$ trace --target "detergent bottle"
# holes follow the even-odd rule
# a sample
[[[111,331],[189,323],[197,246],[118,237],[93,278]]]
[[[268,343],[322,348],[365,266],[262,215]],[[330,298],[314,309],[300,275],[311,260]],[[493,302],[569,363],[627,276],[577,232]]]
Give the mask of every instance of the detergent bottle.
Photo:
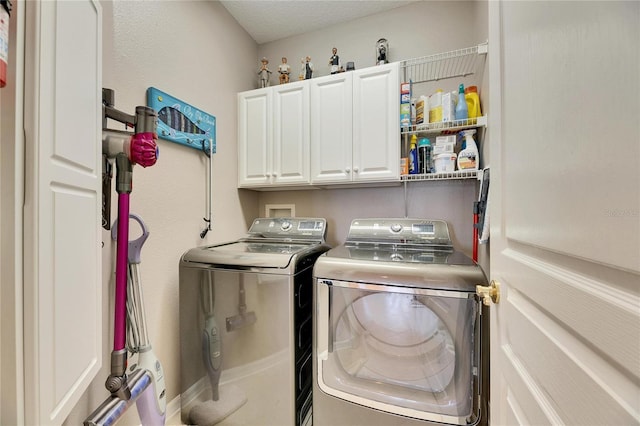
[[[410,144],[409,157],[409,174],[418,174],[419,172],[418,158],[417,145],[417,137],[414,133],[411,138]]]
[[[458,153],[457,162],[458,170],[478,170],[479,162],[479,155],[477,146],[473,138],[473,136],[476,132],[475,128],[461,132],[465,139],[465,148]]]
[[[458,102],[455,109],[455,120],[465,120],[469,118],[467,103],[466,103],[464,91],[464,85],[460,83],[458,94]]]
[[[467,104],[468,110],[468,117],[471,119],[483,116],[482,115],[480,105],[479,96],[477,90],[477,86],[469,86],[464,90],[465,94],[465,99]]]

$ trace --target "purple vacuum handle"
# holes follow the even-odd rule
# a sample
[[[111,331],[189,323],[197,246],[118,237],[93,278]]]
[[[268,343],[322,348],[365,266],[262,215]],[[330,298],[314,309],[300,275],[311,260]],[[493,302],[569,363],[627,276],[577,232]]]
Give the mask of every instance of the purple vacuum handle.
[[[131,213],[129,215],[129,219],[134,219],[141,227],[142,231],[142,235],[138,238],[134,240],[130,240],[128,244],[128,264],[137,264],[141,263],[141,250],[149,235],[149,231],[144,222],[138,215]],[[111,232],[111,236],[114,241],[118,240],[117,239],[117,227],[118,219],[116,219],[113,224]]]

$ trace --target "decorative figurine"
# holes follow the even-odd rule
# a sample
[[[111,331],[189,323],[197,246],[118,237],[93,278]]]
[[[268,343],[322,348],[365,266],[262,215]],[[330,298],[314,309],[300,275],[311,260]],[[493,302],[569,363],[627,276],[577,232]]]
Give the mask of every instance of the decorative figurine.
[[[304,80],[305,78],[306,65],[305,64],[305,57],[301,58],[301,67],[299,75],[299,80]]]
[[[271,72],[268,68],[267,65],[269,62],[264,56],[261,60],[261,66],[258,72],[259,80],[259,87],[262,88],[268,87],[270,84],[270,76]]]
[[[337,48],[333,46],[332,52],[332,56],[331,56],[329,61],[330,69],[330,73],[333,74],[339,73],[341,68],[340,64],[339,57],[337,54]]]
[[[304,79],[311,79],[313,74],[313,63],[311,62],[311,58],[310,56],[306,56],[304,67]]]
[[[377,60],[375,64],[380,65],[388,63],[387,56],[389,47],[388,42],[385,38],[382,38],[377,41],[376,46],[376,50]]]
[[[279,78],[279,83],[282,84],[289,83],[290,77],[289,79],[290,71],[290,65],[288,65],[286,57],[282,57],[282,62],[278,67],[278,71],[280,75]]]

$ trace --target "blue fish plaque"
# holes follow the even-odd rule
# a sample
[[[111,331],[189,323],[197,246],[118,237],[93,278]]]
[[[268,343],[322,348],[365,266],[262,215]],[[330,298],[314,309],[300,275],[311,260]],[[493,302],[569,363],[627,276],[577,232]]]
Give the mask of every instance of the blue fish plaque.
[[[209,154],[209,144],[212,144],[213,152],[216,153],[216,117],[209,114],[153,87],[149,87],[147,91],[147,105],[155,110],[158,115],[157,133],[159,138],[197,149]]]

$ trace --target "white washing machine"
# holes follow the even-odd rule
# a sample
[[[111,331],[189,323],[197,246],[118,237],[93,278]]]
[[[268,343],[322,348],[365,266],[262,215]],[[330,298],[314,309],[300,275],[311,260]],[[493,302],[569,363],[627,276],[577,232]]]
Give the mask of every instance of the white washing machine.
[[[475,293],[476,284],[486,285],[486,278],[480,267],[465,255],[453,249],[446,222],[440,220],[404,219],[357,219],[352,222],[346,243],[319,257],[314,267],[314,355],[313,426],[365,425],[370,426],[444,424],[467,425],[486,424],[487,378],[486,360],[481,357],[488,354],[488,340],[481,335],[488,316],[483,314],[482,303]]]

